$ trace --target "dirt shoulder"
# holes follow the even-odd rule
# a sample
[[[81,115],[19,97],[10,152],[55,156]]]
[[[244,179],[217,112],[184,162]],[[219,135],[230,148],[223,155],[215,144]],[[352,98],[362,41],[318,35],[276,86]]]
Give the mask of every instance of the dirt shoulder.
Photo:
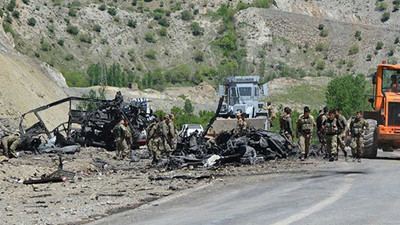
[[[24,155],[20,158],[0,163],[0,224],[82,224],[102,218],[123,211],[136,208],[153,201],[169,196],[181,195],[190,189],[203,187],[214,182],[220,182],[225,179],[240,179],[245,176],[286,173],[306,173],[317,169],[326,164],[320,159],[311,159],[304,163],[297,160],[285,160],[271,161],[263,164],[251,166],[241,165],[231,165],[222,167],[185,169],[173,171],[167,171],[159,170],[149,167],[150,159],[143,159],[139,162],[117,161],[113,159],[114,153],[97,148],[82,148],[80,152],[73,155],[63,155],[64,170],[76,172],[73,180],[67,182],[29,185],[23,184],[21,179],[38,178],[43,174],[49,174],[57,170],[59,157],[54,154],[30,155]],[[168,179],[175,176],[180,178]]]

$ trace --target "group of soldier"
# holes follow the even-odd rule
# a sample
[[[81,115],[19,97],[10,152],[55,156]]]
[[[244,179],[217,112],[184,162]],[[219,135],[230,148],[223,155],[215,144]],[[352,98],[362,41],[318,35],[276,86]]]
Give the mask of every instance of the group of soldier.
[[[311,143],[312,135],[315,127],[321,146],[321,150],[325,150],[325,157],[332,161],[338,160],[339,148],[343,153],[345,158],[347,161],[347,154],[345,140],[347,134],[351,139],[350,147],[352,152],[353,161],[361,162],[361,158],[364,145],[364,136],[369,129],[369,125],[362,117],[362,113],[358,110],[356,116],[347,121],[345,117],[340,112],[339,108],[331,110],[326,107],[321,111],[317,118],[316,122],[311,114],[310,107],[304,107],[304,112],[297,120],[296,136],[299,140],[299,145],[301,152],[300,158],[303,162],[308,157]],[[293,129],[291,115],[292,110],[288,107],[285,107],[280,118],[280,133],[291,142],[293,142]]]
[[[152,157],[152,164],[156,164],[160,163],[163,155],[168,156],[176,149],[177,131],[173,121],[175,118],[174,114],[166,114],[162,120],[155,118],[149,125],[146,130],[146,138],[148,150]],[[129,121],[125,120],[121,120],[113,129],[113,134],[115,138],[116,142],[116,158],[122,160],[129,159],[130,146],[132,145],[132,132],[129,126]]]
[[[158,118],[153,120],[146,130],[147,136],[146,135],[147,142],[147,146],[149,151],[152,156],[152,164],[158,165],[162,160],[163,155],[168,157],[176,148],[177,140],[177,131],[174,122],[175,117],[174,114],[166,114],[161,122]]]

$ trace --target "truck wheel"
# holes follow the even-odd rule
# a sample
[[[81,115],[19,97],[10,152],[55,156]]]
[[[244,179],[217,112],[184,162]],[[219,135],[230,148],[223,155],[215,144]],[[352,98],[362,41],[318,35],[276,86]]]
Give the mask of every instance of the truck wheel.
[[[364,148],[362,157],[367,158],[376,158],[377,154],[377,148],[378,150],[377,143],[377,131],[378,133],[377,126],[377,121],[375,120],[368,119],[365,121],[367,121],[369,125],[369,129],[367,133],[364,137]]]

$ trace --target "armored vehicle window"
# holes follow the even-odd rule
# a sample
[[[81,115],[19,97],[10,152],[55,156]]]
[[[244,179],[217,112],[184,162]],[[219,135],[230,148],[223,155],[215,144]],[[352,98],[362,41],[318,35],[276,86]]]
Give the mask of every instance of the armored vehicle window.
[[[250,87],[240,87],[239,90],[240,96],[252,96],[252,88]]]

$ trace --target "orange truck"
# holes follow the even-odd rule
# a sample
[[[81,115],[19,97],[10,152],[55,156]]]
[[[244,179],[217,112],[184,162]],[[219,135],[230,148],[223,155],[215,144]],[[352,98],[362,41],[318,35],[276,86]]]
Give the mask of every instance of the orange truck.
[[[363,157],[370,158],[375,158],[377,154],[377,149],[380,148],[384,151],[392,151],[395,149],[400,148],[400,65],[391,65],[383,61],[378,67],[376,74],[372,77],[373,89],[373,96],[368,101],[372,104],[373,111],[364,111],[364,117],[369,124],[369,132],[364,137],[364,150]]]

